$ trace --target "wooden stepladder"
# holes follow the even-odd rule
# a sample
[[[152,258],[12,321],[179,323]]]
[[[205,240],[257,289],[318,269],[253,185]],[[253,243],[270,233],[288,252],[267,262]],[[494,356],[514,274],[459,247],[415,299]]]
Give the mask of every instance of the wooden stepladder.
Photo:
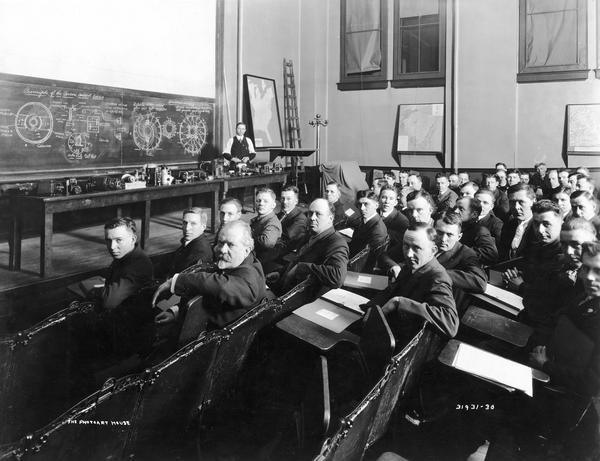
[[[295,81],[294,77],[293,62],[284,58],[283,63],[284,91],[284,110],[287,146],[293,149],[302,147],[301,141]],[[305,171],[302,157],[295,156],[289,157],[291,162],[291,179],[293,184],[302,188],[305,195],[308,194],[305,177]]]

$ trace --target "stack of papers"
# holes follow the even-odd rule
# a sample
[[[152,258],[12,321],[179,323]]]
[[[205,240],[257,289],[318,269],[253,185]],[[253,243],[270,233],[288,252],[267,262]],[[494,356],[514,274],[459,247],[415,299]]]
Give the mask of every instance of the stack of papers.
[[[513,308],[519,312],[524,309],[522,297],[504,289],[500,288],[488,283],[485,292],[485,294],[494,299],[494,300]]]
[[[532,372],[531,368],[521,364],[504,358],[491,353],[474,347],[464,343],[460,343],[453,362],[452,366],[456,368],[469,373],[522,391],[527,395],[533,398]]]
[[[353,236],[354,230],[351,228],[340,229],[339,233],[350,238],[354,237]]]

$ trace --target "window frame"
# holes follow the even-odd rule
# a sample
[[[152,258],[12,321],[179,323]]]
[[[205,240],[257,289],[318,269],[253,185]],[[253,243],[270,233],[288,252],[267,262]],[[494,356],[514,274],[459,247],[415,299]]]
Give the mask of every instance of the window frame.
[[[345,43],[346,35],[346,0],[341,0],[340,35],[340,79],[337,85],[338,90],[345,91],[380,89],[384,89],[388,87],[387,67],[388,55],[388,30],[387,7],[387,0],[379,0],[380,8],[380,13],[381,61],[381,70],[367,74],[346,75],[346,47]]]
[[[519,67],[517,75],[517,83],[540,82],[560,81],[571,80],[583,80],[587,79],[589,70],[587,60],[588,47],[587,16],[587,0],[577,0],[577,46],[578,64],[553,65],[549,66],[526,67],[526,36],[527,14],[527,0],[519,0]]]
[[[439,44],[439,70],[435,71],[404,73],[400,72],[401,64],[400,53],[402,49],[402,37],[400,24],[401,20],[400,15],[400,2],[403,0],[394,0],[394,34],[393,79],[391,83],[392,87],[396,88],[415,87],[425,87],[444,86],[446,79],[446,41],[447,19],[447,0],[439,0]]]

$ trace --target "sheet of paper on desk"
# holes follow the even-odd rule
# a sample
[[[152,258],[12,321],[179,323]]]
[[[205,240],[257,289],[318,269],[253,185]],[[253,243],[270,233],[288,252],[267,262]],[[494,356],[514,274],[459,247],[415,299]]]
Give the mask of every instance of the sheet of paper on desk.
[[[359,307],[359,305],[366,303],[370,300],[365,297],[343,289],[333,289],[322,295],[323,298],[337,304],[353,310],[362,314],[364,312]]]
[[[511,292],[495,286],[488,283],[485,292],[485,294],[495,299],[511,306],[520,311],[524,309],[522,297],[515,294]]]
[[[346,229],[341,229],[339,232],[343,235],[348,236],[346,237],[352,238],[354,231],[352,228],[344,228]]]
[[[532,372],[531,368],[521,364],[504,358],[491,353],[474,347],[464,343],[460,343],[453,362],[454,367],[464,371],[511,387],[522,391],[533,398],[532,377]]]

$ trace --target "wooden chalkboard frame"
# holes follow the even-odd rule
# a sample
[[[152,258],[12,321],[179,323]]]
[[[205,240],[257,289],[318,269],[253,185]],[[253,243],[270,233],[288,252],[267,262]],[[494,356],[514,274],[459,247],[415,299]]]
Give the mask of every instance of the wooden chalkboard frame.
[[[209,132],[206,133],[206,142],[202,149],[211,151],[209,157],[205,160],[211,160],[217,150],[215,146],[214,132],[216,127],[215,106],[215,98],[164,93],[75,82],[64,81],[12,74],[0,73],[0,85],[6,83],[10,85],[19,84],[44,86],[79,91],[94,92],[133,100],[150,98],[154,100],[161,100],[173,102],[184,102],[209,104],[212,109]],[[10,171],[0,170],[0,183],[12,183],[66,177],[87,176],[117,174],[139,168],[148,163],[166,164],[172,167],[182,166],[191,168],[196,167],[204,154],[202,152],[189,160],[179,158],[172,161],[166,161],[162,160],[154,161],[151,157],[129,162],[117,164],[84,166],[78,164],[61,166],[57,168],[44,168],[44,167]],[[0,152],[0,157],[4,153]]]

